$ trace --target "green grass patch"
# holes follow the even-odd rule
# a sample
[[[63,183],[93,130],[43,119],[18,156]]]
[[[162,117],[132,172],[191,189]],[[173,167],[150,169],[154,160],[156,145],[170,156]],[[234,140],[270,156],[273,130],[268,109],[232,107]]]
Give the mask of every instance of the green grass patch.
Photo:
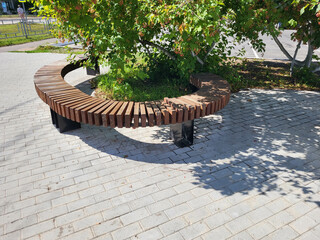
[[[171,81],[166,81],[156,82],[151,80],[147,78],[143,79],[131,78],[125,80],[123,79],[112,79],[106,75],[99,76],[93,84],[98,86],[97,96],[101,98],[111,99],[118,100],[127,100],[140,102],[144,101],[157,100],[163,100],[164,97],[176,97],[192,93],[193,88],[189,83],[183,84],[176,84]]]
[[[17,14],[13,14],[9,15],[3,14],[4,15],[0,15],[0,19],[4,19],[2,18],[7,19],[7,18],[14,19],[20,19],[20,16]],[[30,18],[38,18],[37,16],[29,15],[27,15],[28,20]]]
[[[192,93],[193,89],[192,86],[187,79],[182,79],[174,67],[174,65],[165,59],[158,59],[157,63],[146,64],[146,63],[142,54],[136,56],[136,64],[129,64],[125,67],[125,71],[121,73],[118,71],[111,71],[107,74],[98,77],[93,84],[94,85],[98,86],[97,92],[97,96],[101,98],[120,100],[127,100],[141,102],[139,101],[161,100],[165,97],[176,97]]]
[[[3,46],[7,46],[14,45],[31,42],[51,38],[53,37],[52,34],[48,34],[46,29],[45,31],[44,26],[43,24],[30,24],[26,25],[27,28],[31,35],[32,34],[37,33],[40,35],[32,35],[27,38],[24,35],[24,30],[23,26],[19,23],[20,24],[8,24],[0,25],[0,38],[4,38],[5,39],[0,39],[0,47]],[[7,37],[11,37],[13,38],[5,38],[7,33]]]
[[[38,41],[46,39],[54,38],[53,37],[52,35],[37,35],[35,36],[29,36],[28,38],[22,37],[6,39],[0,39],[0,47],[4,46],[8,46],[20,44],[31,42]]]
[[[75,49],[67,47],[68,46],[62,47],[57,47],[48,45],[46,46],[40,46],[33,50],[23,51],[14,51],[12,52],[17,52],[34,53],[50,53],[67,54],[71,54],[69,53],[76,54],[82,54],[86,53],[82,50]]]

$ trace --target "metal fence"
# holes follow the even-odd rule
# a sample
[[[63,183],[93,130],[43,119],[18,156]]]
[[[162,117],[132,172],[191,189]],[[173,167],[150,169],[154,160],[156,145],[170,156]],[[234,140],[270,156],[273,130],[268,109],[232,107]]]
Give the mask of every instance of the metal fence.
[[[50,32],[54,27],[54,19],[35,19],[29,18],[27,19],[12,19],[0,20],[0,39],[6,39],[11,38],[24,37],[28,38],[28,36],[40,35],[49,34]]]

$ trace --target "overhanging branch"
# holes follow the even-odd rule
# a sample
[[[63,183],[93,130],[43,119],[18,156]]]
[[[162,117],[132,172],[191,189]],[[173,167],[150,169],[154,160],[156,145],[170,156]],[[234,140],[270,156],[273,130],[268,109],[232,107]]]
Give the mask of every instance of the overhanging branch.
[[[164,48],[159,45],[156,44],[152,42],[145,40],[139,40],[139,42],[143,45],[149,45],[156,48],[161,51],[171,59],[174,60],[176,60],[175,56],[174,56],[168,51]]]
[[[192,56],[195,57],[196,57],[197,61],[202,65],[204,65],[204,61],[195,54],[194,51],[191,51]]]
[[[212,42],[214,43],[212,43],[210,48],[204,58],[204,61],[206,61],[206,60],[209,55],[213,50],[215,45],[215,41]]]

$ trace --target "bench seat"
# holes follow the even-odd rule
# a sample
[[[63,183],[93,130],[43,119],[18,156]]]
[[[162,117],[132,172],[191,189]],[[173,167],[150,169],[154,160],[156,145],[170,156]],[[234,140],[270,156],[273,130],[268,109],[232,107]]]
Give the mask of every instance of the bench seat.
[[[116,127],[122,128],[123,127],[132,128],[180,123],[213,114],[225,107],[229,101],[230,95],[230,89],[229,84],[225,80],[218,76],[210,73],[205,73],[195,74],[190,77],[190,83],[199,89],[191,94],[175,98],[164,98],[164,100],[154,101],[138,102],[107,100],[99,99],[88,95],[64,81],[64,76],[69,72],[80,67],[80,63],[76,64],[71,64],[64,60],[44,66],[38,70],[34,77],[34,82],[37,93],[42,100],[56,113],[66,118],[76,122],[115,128]]]

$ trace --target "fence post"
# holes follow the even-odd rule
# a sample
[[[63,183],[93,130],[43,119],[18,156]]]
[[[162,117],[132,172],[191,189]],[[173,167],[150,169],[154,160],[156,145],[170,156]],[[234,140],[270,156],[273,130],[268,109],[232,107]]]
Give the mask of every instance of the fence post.
[[[22,19],[22,23],[24,31],[26,38],[28,38],[28,35],[26,30],[25,23],[24,19]]]

